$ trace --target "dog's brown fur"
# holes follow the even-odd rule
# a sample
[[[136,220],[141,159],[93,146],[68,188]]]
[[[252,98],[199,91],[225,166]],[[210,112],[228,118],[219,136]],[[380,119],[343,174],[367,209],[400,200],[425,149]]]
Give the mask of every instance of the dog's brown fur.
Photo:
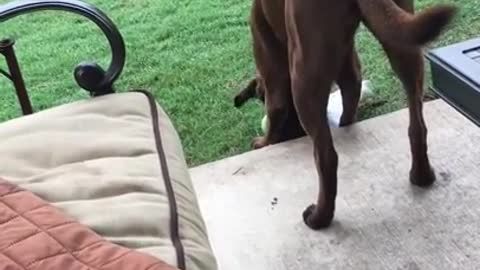
[[[344,111],[341,120],[341,125],[347,125],[354,122],[359,101],[362,81],[359,61],[354,45],[354,34],[362,21],[381,43],[390,61],[392,67],[403,84],[407,94],[410,117],[409,137],[411,146],[412,162],[410,177],[412,183],[421,186],[431,185],[435,180],[435,175],[428,158],[427,149],[427,129],[423,120],[422,105],[424,70],[422,47],[437,37],[448,24],[455,13],[455,8],[448,6],[437,6],[414,15],[414,0],[254,0],[251,17],[251,27],[255,60],[265,96],[265,104],[269,122],[269,129],[264,137],[254,139],[254,147],[258,148],[286,140],[291,134],[288,130],[296,126],[305,131],[313,141],[315,159],[320,182],[320,190],[316,205],[309,206],[303,213],[305,223],[312,229],[319,229],[329,226],[334,216],[335,202],[337,191],[337,175],[338,157],[334,147],[327,119],[327,106],[331,85],[335,80],[339,86],[342,94]]]

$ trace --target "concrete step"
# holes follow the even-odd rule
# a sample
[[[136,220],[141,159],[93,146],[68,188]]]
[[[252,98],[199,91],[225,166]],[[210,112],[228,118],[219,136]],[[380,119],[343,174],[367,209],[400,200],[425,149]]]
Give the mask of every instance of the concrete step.
[[[431,161],[436,170],[438,181],[432,188],[424,190],[410,185],[408,179],[410,159],[407,131],[408,121],[408,111],[404,110],[358,123],[352,127],[334,130],[333,134],[340,161],[339,168],[339,191],[335,221],[329,229],[315,232],[308,229],[302,222],[301,215],[304,208],[315,201],[318,185],[310,141],[305,138],[269,147],[191,169],[191,173],[211,239],[213,248],[218,258],[220,269],[229,270],[260,270],[273,269],[284,270],[325,269],[433,269],[480,269],[480,130],[441,100],[426,103],[424,111],[429,132],[429,149]]]

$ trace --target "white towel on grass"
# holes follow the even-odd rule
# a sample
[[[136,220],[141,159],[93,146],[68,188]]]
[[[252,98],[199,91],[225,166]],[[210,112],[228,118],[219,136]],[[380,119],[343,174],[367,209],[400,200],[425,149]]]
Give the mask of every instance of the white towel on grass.
[[[329,123],[331,127],[339,127],[340,121],[341,116],[343,112],[343,106],[341,94],[339,90],[338,86],[334,85],[335,90],[330,94],[329,102],[327,107],[328,119]],[[361,94],[360,101],[364,100],[367,96],[371,95],[370,82],[371,81],[365,80],[362,83]]]

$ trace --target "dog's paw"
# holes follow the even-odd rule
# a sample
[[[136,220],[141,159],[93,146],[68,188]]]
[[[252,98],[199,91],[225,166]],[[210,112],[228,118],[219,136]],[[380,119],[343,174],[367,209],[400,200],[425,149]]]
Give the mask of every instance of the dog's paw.
[[[307,226],[313,230],[318,230],[326,228],[330,226],[332,222],[334,214],[333,210],[324,211],[317,209],[316,205],[311,205],[305,209],[303,213],[303,218],[304,222]]]
[[[252,148],[255,149],[259,149],[264,147],[268,145],[269,144],[266,138],[266,137],[261,136],[263,137],[257,137],[253,139],[252,144]]]
[[[421,187],[428,187],[432,185],[435,182],[436,178],[435,173],[432,167],[428,166],[427,167],[419,169],[412,169],[410,172],[410,182],[414,185]]]
[[[356,118],[354,117],[348,116],[344,116],[342,115],[341,119],[340,117],[339,127],[346,127],[352,125],[354,122],[355,124]]]

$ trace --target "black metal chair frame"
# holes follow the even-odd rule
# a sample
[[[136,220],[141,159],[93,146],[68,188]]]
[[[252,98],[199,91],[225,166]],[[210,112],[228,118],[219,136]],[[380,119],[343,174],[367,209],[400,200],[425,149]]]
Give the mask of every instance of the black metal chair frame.
[[[0,5],[0,23],[23,14],[44,10],[58,10],[70,12],[83,16],[94,22],[102,31],[106,36],[111,48],[112,58],[109,66],[106,71],[95,62],[85,61],[77,65],[74,70],[74,78],[79,86],[89,92],[91,96],[99,96],[116,92],[114,91],[114,83],[119,77],[124,67],[126,55],[125,44],[122,36],[115,25],[108,17],[105,13],[90,4],[76,0],[58,0],[54,1],[42,0],[26,0],[24,1],[15,1]],[[0,70],[0,74],[11,80],[15,88],[18,100],[24,115],[32,114],[33,110],[16,55],[14,48],[15,41],[12,39],[4,39],[0,41],[0,52],[4,57],[7,63],[8,71]]]

